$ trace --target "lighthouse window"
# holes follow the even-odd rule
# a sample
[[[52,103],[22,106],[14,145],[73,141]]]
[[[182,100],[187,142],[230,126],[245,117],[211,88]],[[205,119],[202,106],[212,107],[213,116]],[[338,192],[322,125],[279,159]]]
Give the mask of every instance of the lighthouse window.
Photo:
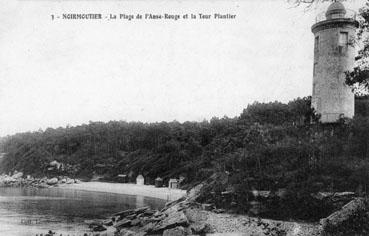
[[[319,49],[319,36],[316,36],[315,39],[315,43],[314,48],[317,52]]]
[[[340,32],[339,36],[338,49],[340,54],[342,54],[346,53],[347,49],[348,41],[348,32]]]
[[[347,46],[348,42],[348,32],[340,32],[339,39],[339,46]]]

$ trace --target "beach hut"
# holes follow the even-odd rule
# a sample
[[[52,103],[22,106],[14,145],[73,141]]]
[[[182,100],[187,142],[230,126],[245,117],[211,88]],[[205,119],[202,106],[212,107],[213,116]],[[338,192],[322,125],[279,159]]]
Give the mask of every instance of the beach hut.
[[[171,189],[178,189],[179,187],[179,183],[177,179],[170,179],[169,182],[168,187]]]
[[[142,175],[138,175],[136,179],[136,184],[139,185],[144,185],[144,177]]]
[[[155,180],[155,187],[157,187],[158,188],[163,186],[163,179],[159,177],[158,176]]]

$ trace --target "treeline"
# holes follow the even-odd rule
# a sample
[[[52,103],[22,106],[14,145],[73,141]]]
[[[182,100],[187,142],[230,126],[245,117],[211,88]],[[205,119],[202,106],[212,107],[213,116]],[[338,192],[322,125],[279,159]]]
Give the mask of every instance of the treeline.
[[[1,145],[1,151],[7,153],[1,164],[1,171],[7,172],[16,170],[38,176],[47,174],[47,168],[49,163],[54,160],[74,168],[65,168],[65,174],[89,177],[94,173],[113,176],[124,173],[134,175],[142,174],[152,179],[158,176],[166,178],[184,176],[189,184],[195,180],[200,180],[214,172],[214,166],[217,162],[219,157],[223,158],[223,154],[233,153],[235,149],[246,147],[245,132],[249,132],[257,122],[264,125],[271,121],[273,125],[293,124],[306,122],[310,116],[310,98],[302,98],[286,104],[275,102],[266,104],[260,103],[255,103],[247,107],[239,117],[233,118],[214,118],[209,121],[180,123],[175,121],[171,122],[150,123],[113,121],[107,123],[99,122],[92,122],[79,126],[53,129],[49,128],[44,131],[21,133],[3,138]]]
[[[118,121],[104,122],[92,122],[79,126],[53,129],[49,128],[43,131],[17,134],[3,138],[0,151],[7,153],[0,164],[1,171],[6,173],[16,170],[29,174],[40,176],[49,174],[47,169],[50,162],[56,160],[66,166],[61,174],[90,178],[95,173],[110,179],[119,174],[126,174],[134,179],[138,174],[142,174],[151,182],[159,176],[165,179],[183,176],[187,186],[203,180],[217,172],[228,173],[229,180],[224,188],[234,188],[236,192],[251,189],[267,190],[282,188],[315,191],[357,191],[364,192],[368,191],[369,159],[369,121],[367,117],[358,116],[351,120],[347,120],[335,125],[323,125],[313,122],[316,118],[310,106],[310,97],[296,99],[286,104],[279,102],[250,104],[237,118],[213,118],[209,121],[180,123],[175,121],[171,122],[147,123]]]

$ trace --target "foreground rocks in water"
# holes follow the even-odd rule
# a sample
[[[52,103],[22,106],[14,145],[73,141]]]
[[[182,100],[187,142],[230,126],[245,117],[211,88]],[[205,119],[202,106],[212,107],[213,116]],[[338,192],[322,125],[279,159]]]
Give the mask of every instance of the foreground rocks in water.
[[[178,232],[192,232],[187,230],[179,230],[185,227],[189,226],[189,222],[184,212],[178,210],[178,208],[172,209],[173,208],[168,208],[163,211],[154,211],[146,207],[133,210],[128,210],[120,212],[116,214],[112,217],[113,225],[119,232],[124,228],[130,228],[136,232],[140,232],[144,234],[155,234],[162,235],[167,230],[168,230],[165,235],[172,235],[170,229],[181,227],[174,235],[187,235]]]

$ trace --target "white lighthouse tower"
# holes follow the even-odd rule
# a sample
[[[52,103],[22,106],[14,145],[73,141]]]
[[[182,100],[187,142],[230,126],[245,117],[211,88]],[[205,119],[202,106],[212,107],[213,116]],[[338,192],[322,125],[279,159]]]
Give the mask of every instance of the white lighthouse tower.
[[[346,9],[341,2],[333,2],[328,8],[324,16],[318,16],[315,24],[311,27],[315,37],[314,54],[313,85],[312,98],[312,105],[316,112],[321,115],[321,123],[334,123],[340,118],[346,117],[351,118],[354,116],[354,95],[350,88],[345,83],[345,72],[351,70],[354,64],[355,49],[352,44],[352,40],[355,36],[358,23],[354,12]]]

